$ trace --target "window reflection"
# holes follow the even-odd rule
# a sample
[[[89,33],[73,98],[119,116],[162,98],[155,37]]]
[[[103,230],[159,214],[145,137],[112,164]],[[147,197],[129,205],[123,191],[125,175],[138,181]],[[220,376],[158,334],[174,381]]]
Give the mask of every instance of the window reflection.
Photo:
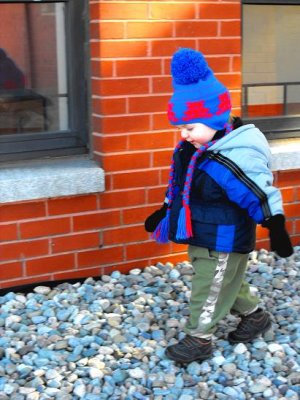
[[[300,52],[300,7],[288,5],[243,5],[243,117],[266,117],[296,115],[300,115],[300,83],[299,74]]]
[[[0,4],[1,23],[0,28],[0,134],[9,134],[48,131],[54,132],[68,129],[68,100],[66,66],[65,30],[65,3],[54,3],[48,4],[45,10],[45,4],[22,3],[8,4]]]

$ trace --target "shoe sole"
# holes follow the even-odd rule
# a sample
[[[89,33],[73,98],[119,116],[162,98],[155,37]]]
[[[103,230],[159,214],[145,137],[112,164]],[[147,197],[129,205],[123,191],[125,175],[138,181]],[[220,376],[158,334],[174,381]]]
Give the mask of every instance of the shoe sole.
[[[211,354],[200,356],[196,358],[189,360],[183,360],[178,358],[177,357],[170,353],[168,349],[165,350],[165,355],[170,359],[178,363],[183,364],[187,364],[193,362],[201,362],[211,357],[212,354]]]
[[[257,333],[257,334],[246,340],[239,340],[231,339],[228,335],[228,340],[230,344],[245,343],[251,342],[254,339],[261,335],[263,335],[268,331],[269,331],[272,326],[272,324],[270,321],[269,324],[261,331]]]

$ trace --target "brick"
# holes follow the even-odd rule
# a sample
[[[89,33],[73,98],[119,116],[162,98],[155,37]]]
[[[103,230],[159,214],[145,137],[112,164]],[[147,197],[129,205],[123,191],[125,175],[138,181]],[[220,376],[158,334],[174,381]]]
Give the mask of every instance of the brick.
[[[159,170],[150,170],[148,171],[144,171],[124,173],[114,174],[113,177],[113,190],[119,189],[123,189],[137,187],[141,187],[154,186],[159,183]]]
[[[11,263],[6,263],[0,264],[0,281],[10,279],[14,279],[22,276],[23,275],[22,268],[22,263],[20,262],[9,262]]]
[[[234,56],[232,59],[232,72],[240,72],[241,70],[241,57],[239,56]]]
[[[221,38],[219,39],[199,39],[199,47],[205,55],[229,55],[236,54],[240,55],[241,51],[241,38]]]
[[[258,224],[256,231],[256,238],[257,240],[268,239],[269,237],[269,233],[268,229],[264,228],[259,225]]]
[[[2,289],[5,288],[11,288],[12,291],[18,291],[20,287],[27,285],[30,285],[37,282],[47,282],[51,281],[51,275],[40,275],[39,277],[35,277],[29,278],[20,279],[20,278],[16,280],[3,281],[0,286]]]
[[[239,21],[222,21],[221,24],[221,36],[241,36],[241,22]]]
[[[241,103],[241,90],[237,90],[239,91],[231,92],[230,94],[232,106],[233,108],[236,107],[240,107]],[[236,114],[239,115],[241,114]]]
[[[90,25],[90,39],[121,39],[125,37],[125,23],[123,22],[111,22],[113,21],[108,22],[100,21],[102,22],[96,21],[98,22],[91,22]]]
[[[106,171],[112,172],[130,170],[137,169],[150,168],[150,154],[147,152],[144,153],[135,153],[134,156],[130,153],[131,154],[121,154],[117,156],[115,155],[103,155],[103,166]]]
[[[148,190],[148,202],[149,204],[156,203],[162,204],[164,202],[166,195],[167,186],[167,182],[166,181],[166,185],[160,186],[162,187],[150,188]]]
[[[196,8],[194,3],[181,4],[177,4],[173,3],[172,4],[168,4],[161,2],[150,2],[150,18],[160,20],[158,19],[167,20],[181,20],[192,19],[196,17]]]
[[[161,182],[167,186],[169,180],[170,168],[168,167],[166,168],[161,170]]]
[[[148,15],[148,8],[147,3],[143,4],[139,2],[131,3],[121,3],[111,1],[107,3],[101,2],[102,3],[91,4],[90,8],[91,18],[94,19],[101,19],[101,21],[108,20],[113,20],[117,19],[124,20],[147,19]]]
[[[148,233],[145,231],[144,226],[134,226],[130,227],[121,227],[103,232],[103,243],[105,247],[110,245],[127,243],[144,241],[148,239]]]
[[[105,176],[105,186],[106,190],[110,191],[111,189],[112,191],[112,175],[114,174],[110,173],[106,173]]]
[[[101,78],[112,77],[114,72],[113,67],[114,69],[114,62],[112,61],[100,60],[102,61],[95,60],[91,60],[91,76],[94,77]]]
[[[221,57],[207,57],[207,61],[210,67],[214,72],[215,73],[219,73],[230,72],[230,57],[225,57],[219,56]]]
[[[73,217],[73,221],[74,231],[81,231],[97,229],[108,227],[116,226],[120,224],[120,211],[105,211],[107,212],[100,211],[100,212],[89,214],[82,215]]]
[[[296,235],[291,237],[291,241],[293,246],[299,246],[300,239],[300,235]]]
[[[168,93],[170,96],[172,92],[172,84],[171,77],[169,76],[167,77],[156,77],[152,78],[152,87],[153,93]]]
[[[281,190],[282,197],[283,199],[283,203],[290,203],[296,200],[295,192],[295,188],[284,188],[282,189]]]
[[[137,94],[145,94],[149,92],[149,78],[123,78],[121,79],[110,79],[96,80],[92,80],[92,90],[95,95],[104,96],[134,95]]]
[[[237,73],[233,74],[216,74],[217,78],[229,89],[236,89],[241,87],[241,75],[240,73]]]
[[[300,233],[300,220],[296,220],[295,223],[295,233]]]
[[[143,259],[154,256],[162,255],[166,255],[171,253],[171,249],[170,244],[158,244],[155,242],[143,242],[145,243],[132,244],[126,245],[126,260]]]
[[[23,241],[13,242],[5,244],[0,245],[1,260],[16,260],[25,258],[30,257],[35,257],[44,255],[48,253],[48,240],[44,239],[43,240]]]
[[[58,253],[70,251],[75,250],[90,248],[94,248],[99,246],[99,236],[98,232],[91,232],[93,233],[75,234],[71,235],[62,237],[57,237],[52,239],[52,243],[51,244],[53,253]]]
[[[101,268],[99,267],[95,267],[97,268],[89,268],[78,270],[73,270],[69,272],[56,273],[52,276],[55,281],[73,279],[78,279],[92,277],[99,277],[100,275]]]
[[[73,214],[88,211],[92,211],[97,209],[97,200],[96,195],[88,195],[86,196],[79,196],[67,197],[56,199],[52,199],[48,200],[48,205],[49,215],[69,214]]]
[[[36,220],[31,222],[21,223],[20,226],[20,230],[21,238],[24,239],[42,237],[53,235],[61,234],[70,232],[70,218],[56,218],[52,219]]]
[[[30,276],[31,275],[38,275],[42,273],[50,273],[72,269],[74,269],[75,265],[74,254],[64,254],[62,255],[53,256],[47,257],[41,257],[37,259],[31,260],[26,260],[26,275]]]
[[[154,133],[133,134],[128,136],[129,142],[129,150],[145,150],[167,148],[173,148],[174,139],[174,135],[169,132],[156,132]]]
[[[102,132],[107,134],[118,133],[138,132],[145,131],[149,130],[150,124],[150,115],[136,115],[132,116],[112,117],[107,117],[102,120],[101,128],[102,126]],[[94,129],[98,129],[97,124]]]
[[[141,60],[135,59],[137,60],[116,60],[116,74],[118,77],[141,76],[160,75],[162,72],[162,64],[160,59],[139,59]]]
[[[295,186],[295,187],[299,186],[299,170],[295,170],[291,171],[278,171],[277,176],[277,186],[282,187],[288,187]]]
[[[123,259],[123,247],[114,246],[116,247],[111,247],[102,249],[87,251],[82,252],[78,253],[78,267],[80,268],[84,267],[99,266],[103,266],[103,264],[107,264],[117,262],[121,262]]]
[[[100,99],[95,97],[92,101],[93,112],[104,115],[125,114],[126,112],[126,99],[124,98],[104,98]]]
[[[295,203],[291,204],[285,204],[284,207],[285,216],[288,218],[291,218],[300,217],[300,203]]]
[[[118,58],[141,57],[147,57],[148,45],[147,41],[134,41],[124,40],[120,41],[114,40],[106,40],[104,41],[90,42],[90,52],[92,58]]]
[[[159,114],[154,114],[153,117],[153,128],[156,130],[173,129],[173,128],[170,123],[167,116],[167,112]]]
[[[169,99],[170,101],[170,96],[161,96],[155,95],[157,96],[137,97],[133,97],[129,98],[129,113],[145,113],[160,112],[164,111],[166,112]]]
[[[27,202],[29,203],[22,202],[24,203],[1,205],[0,208],[0,222],[19,221],[25,219],[44,217],[46,213],[45,208],[45,202]]]
[[[15,240],[17,239],[18,232],[17,234],[17,224],[4,224],[0,225],[0,242],[3,242]]]
[[[188,23],[176,22],[175,25],[176,38],[183,37],[212,37],[217,36],[218,32],[218,23],[216,22],[210,22],[198,20],[199,21],[189,21]]]
[[[202,4],[200,6],[200,18],[203,19],[240,19],[241,17],[241,6],[238,2],[237,4],[208,4],[210,5]]]
[[[94,136],[93,143],[94,149],[106,153],[118,152],[122,152],[129,149],[127,144],[128,140],[128,135],[106,135],[102,137],[96,136]]]
[[[147,206],[143,205],[142,207],[137,207],[125,210],[123,210],[123,222],[125,225],[128,224],[140,223],[142,221],[144,222],[146,218],[150,215],[155,211],[161,207],[161,204],[160,206],[154,205],[156,206]]]
[[[136,206],[145,203],[145,189],[136,189],[135,190],[119,191],[121,190],[110,192],[106,192],[100,195],[100,201],[101,209],[108,209],[123,207],[121,208]]]
[[[153,22],[155,21],[147,22],[146,21],[140,22],[130,22],[130,20],[127,24],[127,38],[155,38],[172,37],[173,33],[173,22]]]
[[[172,242],[171,244],[172,248],[172,253],[186,253],[187,251],[187,245],[185,244],[177,244]]]
[[[174,52],[178,50],[180,47],[184,47],[195,48],[196,46],[196,40],[192,39],[179,39],[177,40],[171,39],[167,40],[154,40],[151,42],[152,50],[152,56],[172,56]]]
[[[153,154],[153,167],[170,166],[172,159],[172,151],[168,150],[166,151],[155,151]]]

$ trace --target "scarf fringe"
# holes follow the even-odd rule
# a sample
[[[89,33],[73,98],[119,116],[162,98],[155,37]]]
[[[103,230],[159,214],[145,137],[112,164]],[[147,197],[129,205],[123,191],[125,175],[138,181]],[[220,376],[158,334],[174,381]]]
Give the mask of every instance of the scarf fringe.
[[[186,204],[184,204],[180,211],[179,215],[177,228],[176,237],[177,240],[187,239],[193,236],[191,218],[191,214],[190,207]]]
[[[151,237],[159,243],[168,243],[169,241],[168,234],[169,236],[169,219],[170,211],[168,208],[166,215],[160,222],[153,233]]]

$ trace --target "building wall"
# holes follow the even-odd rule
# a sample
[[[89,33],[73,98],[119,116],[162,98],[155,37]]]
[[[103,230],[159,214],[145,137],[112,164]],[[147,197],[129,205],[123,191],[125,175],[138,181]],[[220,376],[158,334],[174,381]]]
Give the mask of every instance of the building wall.
[[[145,231],[143,225],[145,217],[163,204],[172,150],[178,139],[178,132],[169,126],[166,116],[166,105],[171,92],[171,83],[169,65],[172,54],[179,47],[193,47],[202,51],[218,77],[230,90],[235,114],[240,114],[241,82],[241,72],[240,1],[90,1],[90,10],[92,113],[92,144],[95,158],[104,168],[106,175],[106,192],[67,198],[59,198],[13,204],[2,204],[0,210],[0,289],[37,282],[94,276],[110,273],[114,268],[124,272],[137,267],[142,268],[157,262],[175,262],[187,259],[185,246],[171,244],[159,245],[153,242]],[[289,229],[296,245],[300,237],[300,219],[299,206],[300,196],[299,171],[274,173],[276,182],[282,189]],[[267,247],[266,230],[259,229],[257,247]]]

